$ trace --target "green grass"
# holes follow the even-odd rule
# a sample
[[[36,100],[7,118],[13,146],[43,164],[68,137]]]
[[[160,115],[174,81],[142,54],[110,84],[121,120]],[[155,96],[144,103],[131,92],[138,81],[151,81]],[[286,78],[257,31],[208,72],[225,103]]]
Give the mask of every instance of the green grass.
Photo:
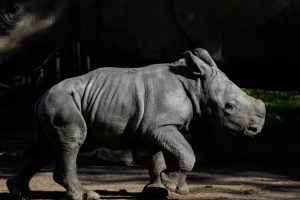
[[[247,94],[263,100],[269,102],[271,102],[275,100],[288,100],[295,97],[297,95],[299,95],[300,94],[296,91],[268,91],[264,90],[250,89],[244,89],[244,90]]]
[[[256,98],[262,99],[266,104],[267,109],[266,124],[272,124],[293,123],[299,122],[300,100],[300,96],[299,92],[295,91],[268,91],[252,89],[244,89],[244,90],[247,94]]]
[[[275,107],[300,107],[300,96],[299,92],[295,91],[268,91],[252,89],[244,89],[244,90],[248,95],[261,99],[270,106]]]

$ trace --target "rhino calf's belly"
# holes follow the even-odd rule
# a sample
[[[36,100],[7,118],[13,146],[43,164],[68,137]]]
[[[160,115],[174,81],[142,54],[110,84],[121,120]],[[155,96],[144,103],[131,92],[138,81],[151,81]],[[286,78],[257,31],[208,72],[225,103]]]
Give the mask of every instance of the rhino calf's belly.
[[[116,110],[111,108],[110,112],[107,112],[106,108],[98,107],[98,110],[96,116],[93,120],[86,120],[87,126],[87,134],[95,139],[98,145],[103,147],[115,149],[120,149],[127,148],[134,143],[136,128],[138,122],[127,113],[130,111],[126,111],[127,115],[119,113],[119,109]]]
[[[119,122],[117,126],[115,122],[113,125],[103,124],[99,122],[99,126],[98,124],[89,130],[88,128],[88,135],[93,138],[94,138],[96,142],[99,146],[108,148],[113,149],[125,149],[133,145],[134,141],[134,137],[132,132],[128,131],[126,131],[126,123],[120,122]]]

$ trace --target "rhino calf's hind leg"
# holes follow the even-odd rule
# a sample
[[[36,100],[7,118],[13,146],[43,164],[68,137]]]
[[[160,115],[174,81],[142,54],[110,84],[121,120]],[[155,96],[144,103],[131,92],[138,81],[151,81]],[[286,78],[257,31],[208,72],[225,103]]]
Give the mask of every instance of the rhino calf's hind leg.
[[[86,190],[81,184],[78,179],[77,175],[76,164],[77,156],[80,146],[79,144],[71,143],[66,143],[66,146],[62,146],[62,148],[58,151],[58,155],[53,176],[54,176],[54,180],[61,185],[67,190],[67,195],[63,198],[66,200],[93,200],[100,199],[100,196],[96,193],[95,192]]]
[[[55,181],[61,185],[67,190],[67,195],[63,198],[66,200],[93,200],[100,199],[100,196],[95,192],[89,191],[83,187],[78,179],[76,165],[77,157],[78,153],[83,141],[74,142],[74,137],[72,142],[67,142],[65,138],[64,143],[61,143],[58,148],[60,149],[57,152],[56,163],[53,176]]]
[[[80,148],[84,142],[86,137],[87,131],[86,125],[84,119],[81,114],[78,110],[75,104],[71,103],[71,99],[66,99],[70,101],[65,104],[53,113],[49,113],[49,114],[53,120],[46,126],[55,127],[55,128],[48,132],[53,138],[56,138],[55,147],[55,167],[53,177],[56,182],[64,187],[68,191],[64,199],[69,200],[93,200],[100,199],[100,196],[95,192],[89,191],[83,187],[78,179],[76,166],[77,156]]]

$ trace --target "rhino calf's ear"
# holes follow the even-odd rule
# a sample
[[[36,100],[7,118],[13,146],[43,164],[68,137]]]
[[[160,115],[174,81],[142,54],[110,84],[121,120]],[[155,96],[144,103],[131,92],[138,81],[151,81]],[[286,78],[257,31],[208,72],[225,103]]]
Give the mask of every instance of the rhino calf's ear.
[[[201,48],[197,48],[192,50],[193,54],[197,56],[200,59],[206,63],[210,66],[213,67],[217,67],[217,66],[213,59],[207,50]]]
[[[201,59],[195,55],[190,51],[188,51],[184,53],[183,56],[186,61],[186,63],[187,67],[191,70],[193,74],[204,77],[210,74],[211,72],[211,66]]]

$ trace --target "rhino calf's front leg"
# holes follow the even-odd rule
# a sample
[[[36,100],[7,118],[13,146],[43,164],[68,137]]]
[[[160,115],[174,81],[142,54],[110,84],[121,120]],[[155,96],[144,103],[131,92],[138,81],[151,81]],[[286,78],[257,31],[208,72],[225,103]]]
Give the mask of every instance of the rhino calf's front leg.
[[[157,151],[159,152],[155,152],[151,157],[150,164],[149,162],[149,167],[150,183],[145,186],[143,190],[143,194],[145,197],[156,198],[160,198],[158,199],[165,198],[167,195],[168,197],[168,191],[162,183],[161,180],[161,173],[166,169],[166,165],[162,151]]]
[[[154,165],[151,167],[155,167],[149,171],[154,173],[152,175],[150,172],[151,178],[151,182],[158,186],[162,183],[169,191],[175,192],[181,194],[187,194],[189,190],[186,182],[186,178],[187,174],[191,171],[194,165],[195,161],[195,156],[193,151],[190,145],[183,136],[177,129],[175,126],[166,126],[156,129],[153,133],[154,141],[161,151],[154,155],[153,160]],[[166,162],[166,167],[164,167],[163,160],[164,158]],[[153,185],[154,184],[149,184],[148,187]]]

